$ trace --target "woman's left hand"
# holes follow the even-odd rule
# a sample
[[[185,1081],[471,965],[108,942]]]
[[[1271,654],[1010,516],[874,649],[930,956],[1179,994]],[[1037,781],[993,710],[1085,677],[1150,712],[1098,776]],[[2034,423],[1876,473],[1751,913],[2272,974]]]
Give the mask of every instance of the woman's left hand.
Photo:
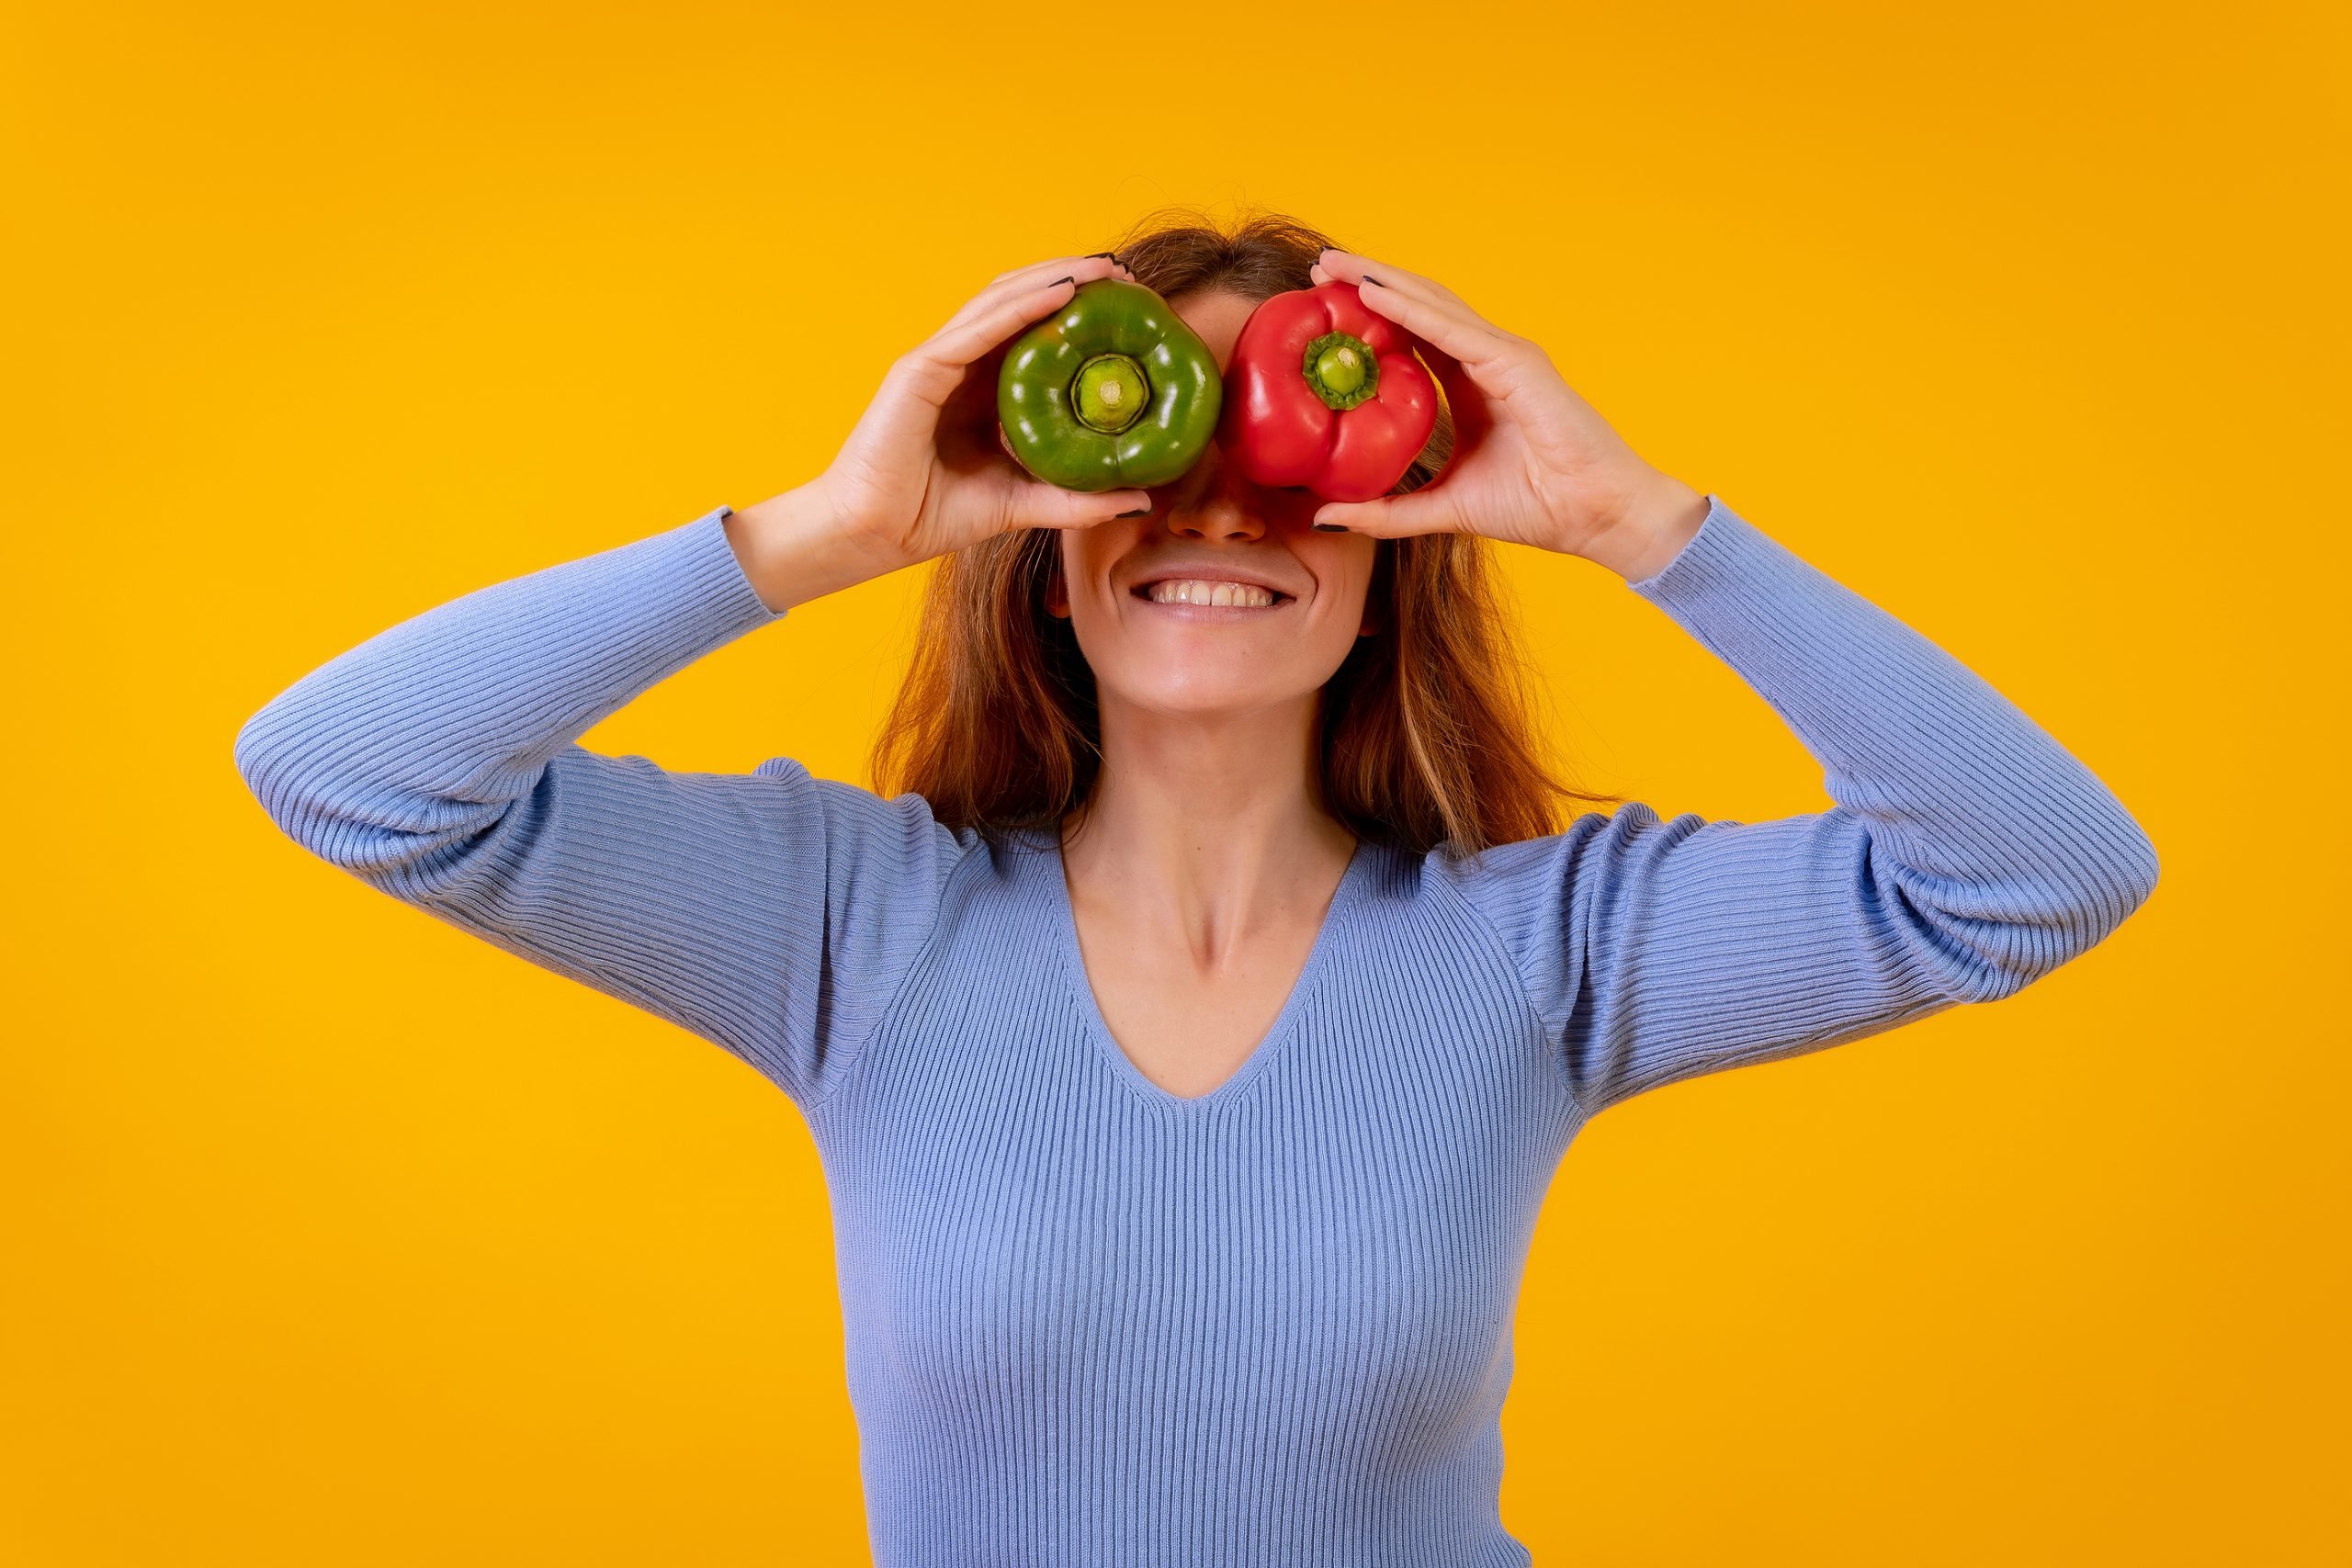
[[[1430,366],[1443,386],[1455,428],[1454,451],[1441,479],[1417,491],[1358,503],[1327,502],[1314,519],[1381,538],[1451,531],[1490,536],[1584,557],[1637,581],[1663,569],[1697,531],[1707,512],[1706,496],[1644,461],[1563,378],[1540,346],[1488,323],[1443,286],[1383,261],[1329,249],[1312,270],[1312,281],[1356,283],[1366,309],[1397,323],[1435,351]]]

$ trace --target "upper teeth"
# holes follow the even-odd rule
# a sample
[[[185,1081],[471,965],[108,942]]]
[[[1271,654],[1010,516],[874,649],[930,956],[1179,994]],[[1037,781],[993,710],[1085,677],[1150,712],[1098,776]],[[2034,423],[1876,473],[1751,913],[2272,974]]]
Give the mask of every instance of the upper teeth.
[[[1254,585],[1220,581],[1193,580],[1165,580],[1149,584],[1148,593],[1152,602],[1217,605],[1272,606],[1275,597],[1270,591]]]

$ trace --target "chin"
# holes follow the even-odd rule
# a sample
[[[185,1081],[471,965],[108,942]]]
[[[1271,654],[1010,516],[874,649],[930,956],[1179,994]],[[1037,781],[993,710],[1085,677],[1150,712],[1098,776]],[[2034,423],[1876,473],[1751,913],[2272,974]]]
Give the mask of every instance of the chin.
[[[1204,718],[1241,716],[1292,701],[1304,694],[1286,684],[1269,683],[1262,671],[1252,673],[1197,670],[1174,675],[1164,671],[1150,680],[1119,687],[1115,699],[1133,707],[1171,716]]]

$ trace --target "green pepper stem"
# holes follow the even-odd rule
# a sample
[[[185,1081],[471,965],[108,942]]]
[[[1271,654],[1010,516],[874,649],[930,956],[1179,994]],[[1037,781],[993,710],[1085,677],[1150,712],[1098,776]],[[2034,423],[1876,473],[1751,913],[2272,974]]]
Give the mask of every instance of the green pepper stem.
[[[1116,434],[1141,418],[1149,401],[1150,390],[1139,364],[1126,355],[1113,353],[1095,355],[1080,365],[1069,389],[1072,412],[1080,423],[1099,432]]]
[[[1353,409],[1374,395],[1379,378],[1376,358],[1364,341],[1343,332],[1334,332],[1313,340],[1305,351],[1301,371],[1309,387],[1326,405],[1336,412]]]

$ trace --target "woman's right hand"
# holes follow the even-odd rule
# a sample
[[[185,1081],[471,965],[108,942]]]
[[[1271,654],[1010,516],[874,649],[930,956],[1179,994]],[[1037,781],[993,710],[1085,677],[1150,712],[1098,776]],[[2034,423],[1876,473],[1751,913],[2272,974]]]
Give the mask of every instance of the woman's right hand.
[[[917,564],[1016,527],[1084,527],[1150,504],[1148,494],[1138,488],[1081,493],[1034,480],[1004,450],[997,438],[996,385],[1000,351],[1015,335],[1068,303],[1079,285],[1104,277],[1132,276],[1107,255],[1051,259],[1001,275],[966,304],[928,340],[898,358],[827,470],[810,484],[823,499],[820,508],[885,568]]]

